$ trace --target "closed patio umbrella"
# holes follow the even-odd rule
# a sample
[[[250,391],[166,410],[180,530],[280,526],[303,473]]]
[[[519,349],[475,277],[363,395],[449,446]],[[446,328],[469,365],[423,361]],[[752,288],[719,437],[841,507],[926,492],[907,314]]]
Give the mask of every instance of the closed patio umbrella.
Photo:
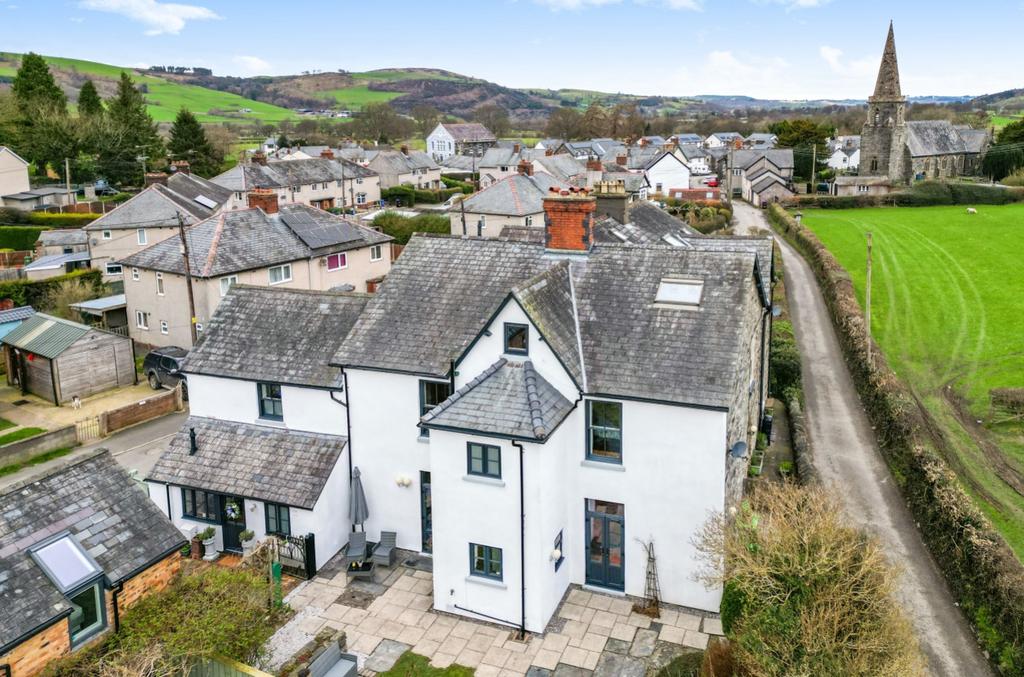
[[[361,474],[359,468],[357,467],[353,469],[351,484],[350,503],[350,508],[349,512],[353,525],[359,524],[361,527],[368,518],[368,507],[365,494],[361,480]]]

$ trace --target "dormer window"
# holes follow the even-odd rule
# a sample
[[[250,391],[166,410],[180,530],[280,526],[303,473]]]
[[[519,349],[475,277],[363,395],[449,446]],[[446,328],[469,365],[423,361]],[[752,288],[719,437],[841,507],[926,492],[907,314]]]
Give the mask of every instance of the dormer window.
[[[687,308],[698,308],[702,299],[703,287],[703,280],[680,278],[664,278],[660,283],[656,294],[655,303]]]
[[[529,333],[528,325],[515,323],[504,323],[504,351],[506,354],[519,355],[528,355]]]

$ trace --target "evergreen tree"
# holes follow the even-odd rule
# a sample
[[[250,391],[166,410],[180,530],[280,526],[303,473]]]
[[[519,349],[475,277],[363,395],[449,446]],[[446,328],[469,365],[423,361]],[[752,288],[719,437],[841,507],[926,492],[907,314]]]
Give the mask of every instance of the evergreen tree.
[[[78,103],[78,111],[80,116],[89,117],[102,114],[104,110],[102,101],[94,84],[91,80],[86,80],[82,86],[79,94]]]
[[[97,139],[99,158],[98,169],[111,182],[141,185],[143,177],[139,156],[145,156],[148,168],[160,168],[164,162],[162,141],[157,133],[156,125],[148,114],[144,97],[136,88],[128,73],[122,72],[116,95],[107,102],[107,125],[103,125],[102,132]]]
[[[168,149],[172,159],[189,161],[192,171],[204,177],[212,176],[218,171],[223,161],[223,157],[218,157],[214,149],[207,139],[204,129],[194,114],[184,107],[178,113],[171,128]]]
[[[66,96],[56,83],[43,56],[33,53],[28,53],[23,59],[12,84],[12,90],[23,114],[30,116],[35,114],[42,110],[49,111],[66,112]]]

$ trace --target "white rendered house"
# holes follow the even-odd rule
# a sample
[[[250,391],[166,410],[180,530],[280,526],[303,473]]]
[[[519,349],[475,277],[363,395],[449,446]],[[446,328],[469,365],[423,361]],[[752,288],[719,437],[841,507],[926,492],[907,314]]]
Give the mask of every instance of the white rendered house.
[[[671,188],[689,187],[691,169],[676,154],[667,151],[654,158],[643,170],[651,189],[655,194],[666,194]]]

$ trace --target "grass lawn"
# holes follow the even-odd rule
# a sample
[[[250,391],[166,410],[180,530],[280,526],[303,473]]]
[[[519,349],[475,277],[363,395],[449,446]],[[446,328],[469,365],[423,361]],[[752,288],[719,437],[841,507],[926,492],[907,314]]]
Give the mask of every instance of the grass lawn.
[[[7,428],[15,427],[16,424],[4,418],[0,418],[0,430],[9,429]]]
[[[355,86],[331,90],[325,90],[322,94],[333,97],[343,109],[358,110],[364,106],[371,103],[387,102],[402,95],[402,92],[394,92],[370,90],[368,85],[359,85]]]
[[[410,652],[405,652],[390,670],[378,673],[378,677],[471,677],[475,674],[473,669],[454,664],[444,669],[432,667],[426,657]]]
[[[0,446],[24,439],[46,432],[46,429],[35,427],[25,427],[0,436]]]
[[[965,207],[887,208],[844,210],[805,210],[804,221],[848,270],[862,305],[865,291],[865,233],[872,230],[874,241],[872,300],[872,332],[898,375],[908,382],[943,429],[958,457],[953,464],[968,489],[1018,553],[1024,558],[1024,496],[1011,486],[1014,477],[1024,474],[1024,425],[991,423],[988,390],[999,387],[1024,388],[1024,281],[1019,256],[1024,249],[1024,205],[979,206],[977,215],[967,215]],[[974,432],[992,443],[992,447],[979,445],[955,414],[947,394],[962,396],[969,411],[970,426],[981,420],[985,427]]]
[[[75,447],[65,447],[40,454],[20,463],[11,464],[0,467],[0,477],[11,475],[25,468],[34,466],[66,455],[72,451]]]

